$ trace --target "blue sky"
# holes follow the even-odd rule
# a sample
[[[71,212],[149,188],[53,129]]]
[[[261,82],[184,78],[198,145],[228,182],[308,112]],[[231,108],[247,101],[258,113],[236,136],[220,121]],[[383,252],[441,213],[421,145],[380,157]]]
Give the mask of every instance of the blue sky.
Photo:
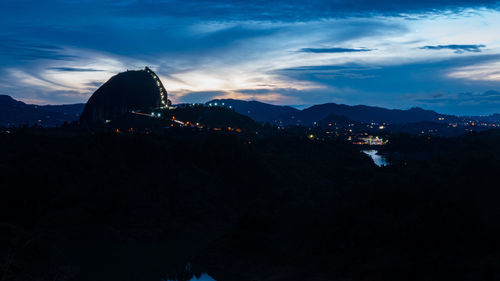
[[[138,69],[148,65],[159,74],[174,102],[203,102],[215,98],[233,98],[299,106],[330,102],[373,105],[395,108],[421,107],[451,114],[488,114],[500,111],[500,84],[500,6],[499,1],[475,1],[427,0],[415,1],[321,0],[299,1],[290,0],[244,1],[201,0],[193,1],[167,0],[51,0],[45,1],[23,0],[0,0],[0,94],[7,94],[29,103],[50,104],[85,102],[95,89],[116,73],[129,69]]]

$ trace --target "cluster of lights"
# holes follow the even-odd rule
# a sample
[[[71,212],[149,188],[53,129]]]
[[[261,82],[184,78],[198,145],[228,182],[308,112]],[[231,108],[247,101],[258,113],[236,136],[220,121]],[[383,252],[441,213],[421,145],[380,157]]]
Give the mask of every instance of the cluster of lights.
[[[347,140],[350,141],[354,141],[353,144],[360,145],[380,146],[384,145],[388,143],[388,140],[384,140],[384,139],[377,136],[373,137],[374,136],[358,137],[356,141],[355,142],[352,136],[348,136]]]
[[[213,103],[209,103],[208,106],[210,107],[214,106],[225,106],[225,103],[222,103],[219,105],[219,103],[215,102]],[[232,109],[232,106],[227,106],[231,109]]]
[[[147,67],[145,67],[145,71],[149,73],[155,80],[160,92],[162,107],[164,108],[168,108],[169,105],[168,100],[167,98],[168,94],[166,90],[163,86],[160,80],[156,74],[150,69]]]

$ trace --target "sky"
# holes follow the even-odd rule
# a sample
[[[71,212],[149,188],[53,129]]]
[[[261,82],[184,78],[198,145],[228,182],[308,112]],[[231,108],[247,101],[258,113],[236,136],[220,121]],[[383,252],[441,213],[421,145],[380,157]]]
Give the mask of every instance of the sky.
[[[147,65],[159,75],[174,103],[204,102],[217,98],[230,98],[259,101],[302,108],[315,104],[331,102],[353,105],[360,104],[406,109],[416,106],[448,114],[467,115],[486,115],[500,111],[500,2],[476,0],[422,0],[418,1],[320,0],[268,0],[264,1],[180,0],[0,0],[0,92],[28,103],[43,104],[61,104],[85,102],[95,90],[112,76],[128,69],[140,69]]]

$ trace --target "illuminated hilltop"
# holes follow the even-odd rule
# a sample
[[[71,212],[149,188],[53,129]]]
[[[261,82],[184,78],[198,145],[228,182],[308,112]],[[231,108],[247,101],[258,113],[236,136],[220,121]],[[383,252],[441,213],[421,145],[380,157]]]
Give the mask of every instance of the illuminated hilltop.
[[[101,86],[90,98],[87,103],[81,116],[81,122],[85,124],[92,124],[109,122],[130,112],[150,112],[155,109],[168,107],[170,103],[167,92],[159,78],[151,69],[146,66],[144,70],[128,71],[120,73],[114,76]]]

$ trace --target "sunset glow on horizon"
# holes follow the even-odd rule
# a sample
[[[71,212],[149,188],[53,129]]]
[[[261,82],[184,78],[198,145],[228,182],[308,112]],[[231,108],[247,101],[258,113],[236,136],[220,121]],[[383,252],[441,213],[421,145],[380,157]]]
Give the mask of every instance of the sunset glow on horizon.
[[[112,76],[128,69],[138,69],[149,66],[159,75],[174,103],[203,102],[216,98],[255,100],[276,104],[302,106],[329,102],[373,105],[391,108],[406,108],[417,106],[453,114],[488,114],[497,112],[500,107],[500,94],[484,95],[486,91],[500,91],[500,34],[500,12],[496,1],[454,2],[443,1],[418,5],[403,0],[398,8],[389,2],[373,2],[373,7],[367,5],[359,7],[340,0],[334,4],[318,1],[287,8],[284,1],[272,1],[253,6],[244,2],[200,1],[103,1],[85,0],[69,2],[54,0],[47,4],[27,0],[14,3],[0,3],[0,14],[4,19],[0,29],[3,39],[0,45],[0,92],[29,103],[56,104],[85,102],[95,90]]]

